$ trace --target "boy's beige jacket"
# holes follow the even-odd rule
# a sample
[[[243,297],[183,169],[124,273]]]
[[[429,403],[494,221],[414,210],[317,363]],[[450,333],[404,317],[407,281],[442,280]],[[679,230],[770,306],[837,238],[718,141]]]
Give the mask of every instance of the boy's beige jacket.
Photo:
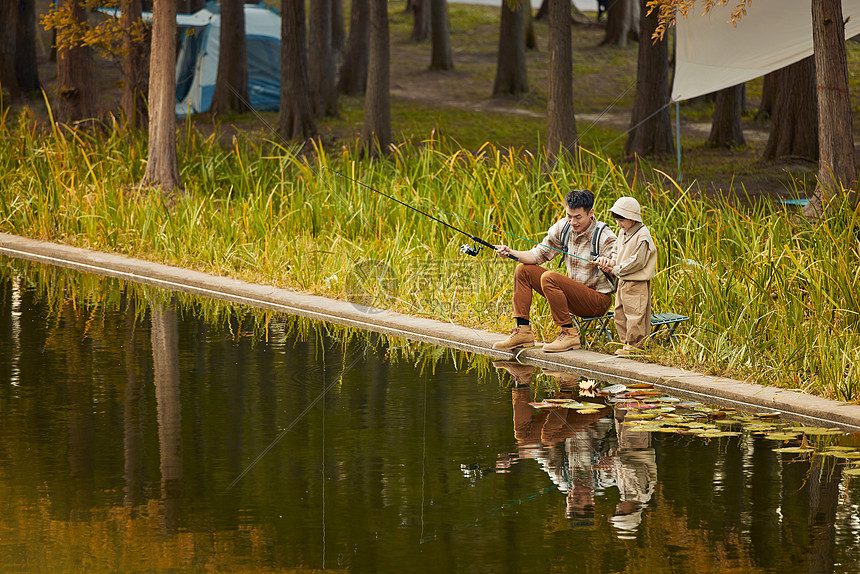
[[[611,258],[614,263],[613,274],[626,281],[645,281],[650,280],[656,275],[657,253],[655,244],[650,232],[644,224],[638,223],[631,228],[629,232],[623,232],[617,239],[613,247],[613,254]]]

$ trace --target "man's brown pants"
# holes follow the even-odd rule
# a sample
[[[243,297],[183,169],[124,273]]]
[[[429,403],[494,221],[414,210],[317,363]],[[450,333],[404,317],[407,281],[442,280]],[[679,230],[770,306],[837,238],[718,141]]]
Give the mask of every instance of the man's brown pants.
[[[529,319],[533,293],[536,292],[545,297],[549,304],[554,322],[559,326],[571,323],[570,313],[583,317],[603,315],[610,306],[611,295],[600,293],[565,275],[536,265],[519,264],[515,270],[513,300],[513,314],[515,318]]]

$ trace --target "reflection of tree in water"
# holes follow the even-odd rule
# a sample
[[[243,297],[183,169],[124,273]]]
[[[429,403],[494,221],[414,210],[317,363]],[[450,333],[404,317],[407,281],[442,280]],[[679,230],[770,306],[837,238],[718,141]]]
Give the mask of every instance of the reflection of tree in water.
[[[143,422],[141,416],[141,387],[140,340],[134,305],[128,305],[125,316],[125,326],[124,353],[126,377],[126,384],[123,396],[123,414],[124,478],[125,482],[124,493],[124,504],[131,509],[142,503],[143,499]]]
[[[158,432],[160,451],[161,480],[164,528],[168,532],[175,532],[178,528],[182,473],[181,430],[181,408],[179,386],[179,365],[178,324],[175,304],[172,300],[169,304],[154,304],[151,311],[152,319],[152,329],[151,333],[154,371],[154,383],[156,391]]]
[[[85,334],[87,319],[85,309],[77,307],[70,301],[63,306],[62,315],[64,325],[63,336],[63,346],[66,352],[65,360],[66,372],[65,377],[68,400],[68,457],[71,496],[70,520],[86,520],[93,503],[93,456],[94,434],[92,381],[80,374],[92,372],[90,342]]]

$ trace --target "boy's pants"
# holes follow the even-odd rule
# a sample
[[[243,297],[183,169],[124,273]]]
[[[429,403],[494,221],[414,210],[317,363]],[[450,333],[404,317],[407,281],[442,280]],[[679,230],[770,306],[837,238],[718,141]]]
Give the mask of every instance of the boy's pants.
[[[614,318],[620,343],[643,349],[644,342],[650,331],[651,309],[651,281],[626,281],[619,278],[614,311]]]

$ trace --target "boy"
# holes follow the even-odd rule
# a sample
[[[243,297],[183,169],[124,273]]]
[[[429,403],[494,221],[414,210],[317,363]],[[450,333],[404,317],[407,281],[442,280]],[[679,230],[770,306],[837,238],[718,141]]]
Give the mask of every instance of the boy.
[[[596,262],[601,269],[619,277],[614,314],[614,319],[619,339],[624,346],[615,351],[616,355],[623,356],[630,355],[643,348],[650,330],[651,308],[651,280],[656,272],[657,252],[652,236],[642,221],[640,206],[636,199],[629,197],[620,197],[609,211],[620,227],[621,231],[609,258],[599,257]]]

